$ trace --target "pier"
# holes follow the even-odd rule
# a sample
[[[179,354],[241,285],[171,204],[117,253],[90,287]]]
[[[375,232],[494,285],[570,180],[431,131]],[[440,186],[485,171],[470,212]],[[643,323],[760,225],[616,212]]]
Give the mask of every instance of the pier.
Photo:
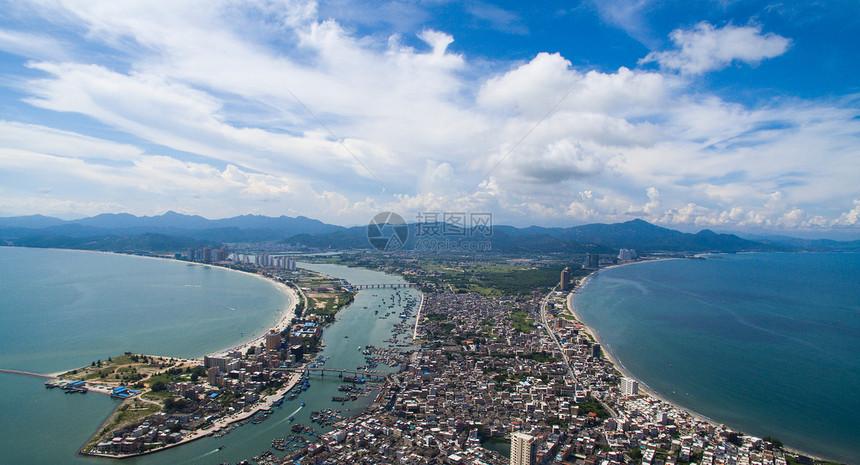
[[[4,369],[0,369],[0,373],[5,373],[22,375],[27,376],[37,377],[45,379],[54,379],[58,377],[56,375],[35,373],[17,370]]]

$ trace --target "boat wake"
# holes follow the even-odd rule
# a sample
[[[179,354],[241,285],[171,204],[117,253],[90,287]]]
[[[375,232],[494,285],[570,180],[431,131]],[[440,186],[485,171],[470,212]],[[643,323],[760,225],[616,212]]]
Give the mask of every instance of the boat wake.
[[[202,458],[216,453],[220,451],[223,447],[219,447],[219,448],[213,450],[209,452],[205,453],[194,459],[195,461]]]
[[[299,406],[296,410],[291,413],[282,420],[277,423],[276,426],[284,423],[289,421],[289,419],[294,417],[297,413],[303,409],[303,406]]]

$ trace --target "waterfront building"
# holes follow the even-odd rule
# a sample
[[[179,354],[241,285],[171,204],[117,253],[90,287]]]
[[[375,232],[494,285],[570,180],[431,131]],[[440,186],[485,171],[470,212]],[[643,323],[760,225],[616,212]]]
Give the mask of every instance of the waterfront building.
[[[569,267],[565,267],[561,273],[560,286],[560,290],[564,292],[569,290],[570,276],[570,271]]]
[[[636,251],[632,249],[620,249],[618,257],[618,261],[633,261],[638,257]]]
[[[536,454],[535,439],[533,436],[519,432],[512,433],[510,459],[510,465],[532,465],[536,463]]]
[[[207,369],[207,380],[210,385],[214,386],[218,386],[218,380],[220,372],[220,367],[214,366]]]
[[[240,365],[240,360],[238,359],[223,357],[213,357],[208,355],[204,357],[204,368],[218,367],[222,372],[228,372],[237,369]]]
[[[203,247],[203,262],[206,263],[211,263],[212,261],[212,249],[209,247]]]
[[[266,336],[266,350],[279,350],[281,345],[281,334],[272,329]]]
[[[622,396],[633,396],[638,395],[638,381],[631,378],[625,377],[621,379],[620,388]]]
[[[583,264],[583,268],[590,269],[599,269],[599,255],[597,254],[587,253]]]

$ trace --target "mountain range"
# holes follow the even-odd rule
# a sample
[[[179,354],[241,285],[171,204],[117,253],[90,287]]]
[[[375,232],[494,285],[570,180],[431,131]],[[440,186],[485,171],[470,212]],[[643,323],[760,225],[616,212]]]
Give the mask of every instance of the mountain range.
[[[125,213],[100,215],[70,221],[39,215],[0,218],[0,240],[7,245],[121,251],[139,251],[160,252],[207,246],[217,247],[225,243],[248,243],[273,241],[316,249],[371,249],[365,226],[343,227],[304,217],[246,215],[214,220],[195,215],[186,215],[171,211],[159,216],[137,216]],[[701,252],[784,251],[811,248],[826,250],[859,250],[859,242],[817,241],[807,242],[783,237],[757,241],[742,238],[732,234],[719,234],[706,229],[694,234],[686,233],[657,226],[640,219],[635,220],[612,224],[593,224],[564,228],[496,226],[475,235],[465,233],[461,235],[441,234],[449,225],[438,223],[408,224],[408,237],[403,248],[428,250],[428,244],[443,244],[447,249],[462,250],[478,241],[494,252],[509,253],[617,253],[619,248],[631,248],[641,252],[669,251],[674,252]]]

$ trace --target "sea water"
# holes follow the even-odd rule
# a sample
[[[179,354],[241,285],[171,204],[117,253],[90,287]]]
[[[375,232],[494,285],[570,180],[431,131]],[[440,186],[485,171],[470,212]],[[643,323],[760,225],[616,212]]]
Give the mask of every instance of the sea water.
[[[751,435],[776,437],[789,446],[814,454],[850,463],[860,463],[860,395],[856,392],[860,381],[860,254],[813,253],[771,254],[710,255],[704,260],[670,260],[644,263],[603,270],[593,276],[574,298],[575,309],[585,323],[597,331],[605,349],[621,362],[626,370],[661,396],[681,406]]]

